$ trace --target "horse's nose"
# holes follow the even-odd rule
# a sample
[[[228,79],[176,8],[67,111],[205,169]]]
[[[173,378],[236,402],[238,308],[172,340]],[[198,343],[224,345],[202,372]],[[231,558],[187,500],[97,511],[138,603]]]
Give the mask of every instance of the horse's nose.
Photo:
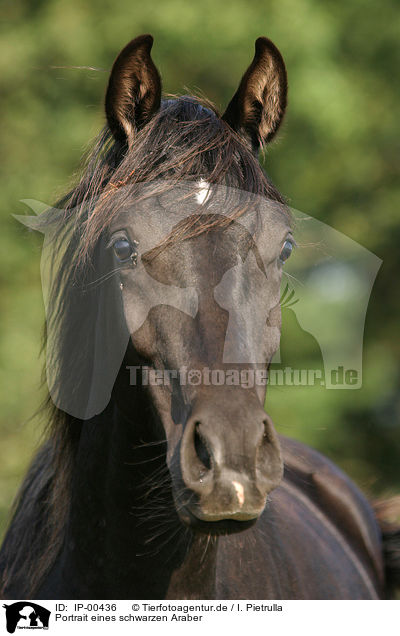
[[[258,518],[265,506],[267,494],[281,482],[283,471],[279,442],[270,419],[260,407],[244,408],[242,402],[237,409],[231,402],[230,407],[223,410],[203,406],[195,409],[187,422],[181,444],[181,471],[185,486],[194,496],[188,498],[187,508],[199,519],[211,522],[225,519],[248,520]]]

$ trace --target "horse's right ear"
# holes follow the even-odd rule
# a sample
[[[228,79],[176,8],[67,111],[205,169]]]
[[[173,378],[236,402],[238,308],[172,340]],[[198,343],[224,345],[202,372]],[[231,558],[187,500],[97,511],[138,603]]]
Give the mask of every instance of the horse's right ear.
[[[142,35],[131,41],[120,53],[113,64],[106,95],[105,107],[108,124],[115,139],[122,143],[132,143],[136,131],[143,127],[159,109],[161,101],[161,80],[158,71],[151,58],[150,53],[153,43],[153,37],[149,35]]]
[[[236,131],[251,148],[256,155],[262,147],[274,137],[282,121],[286,106],[287,96],[287,76],[284,61],[278,49],[270,40],[264,37],[259,37],[255,43],[255,54],[254,59],[242,78],[239,87],[227,108],[222,118],[232,129]]]

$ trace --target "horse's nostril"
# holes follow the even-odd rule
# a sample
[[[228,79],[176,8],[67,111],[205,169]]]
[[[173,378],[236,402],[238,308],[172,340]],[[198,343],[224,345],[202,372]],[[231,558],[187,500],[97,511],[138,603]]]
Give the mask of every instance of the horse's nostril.
[[[269,423],[267,419],[264,419],[263,422],[264,425],[263,440],[264,443],[270,443],[273,441],[271,437],[270,427]]]
[[[195,449],[197,456],[207,471],[211,469],[211,457],[206,445],[205,441],[201,434],[199,430],[200,422],[196,422],[194,429],[194,443]]]

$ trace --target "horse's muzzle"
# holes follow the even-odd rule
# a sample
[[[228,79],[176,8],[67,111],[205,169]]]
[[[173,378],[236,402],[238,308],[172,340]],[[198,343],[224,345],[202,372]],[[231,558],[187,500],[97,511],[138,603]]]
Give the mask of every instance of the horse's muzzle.
[[[178,507],[182,519],[189,525],[197,525],[200,530],[210,531],[210,525],[230,522],[233,527],[247,526],[256,520],[264,510],[268,493],[272,491],[281,481],[283,473],[283,465],[278,438],[274,430],[271,420],[258,403],[247,394],[245,401],[242,393],[241,400],[230,399],[228,403],[203,401],[194,408],[186,424],[181,444],[180,465],[184,489]]]

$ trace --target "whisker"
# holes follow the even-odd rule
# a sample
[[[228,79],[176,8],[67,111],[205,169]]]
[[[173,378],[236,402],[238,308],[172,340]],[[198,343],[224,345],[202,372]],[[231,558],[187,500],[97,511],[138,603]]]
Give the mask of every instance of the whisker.
[[[287,271],[283,270],[283,275],[292,280],[293,280],[299,284],[299,285],[304,286],[304,283],[298,279],[294,276],[288,273]]]
[[[136,462],[125,462],[124,464],[128,466],[136,466],[140,465],[147,464],[149,463],[165,457],[165,453],[149,458],[148,459]]]
[[[85,287],[89,288],[104,282],[109,279],[116,274],[116,273],[121,271],[121,268],[117,268],[113,270],[112,270],[101,276],[95,280],[85,284]]]

